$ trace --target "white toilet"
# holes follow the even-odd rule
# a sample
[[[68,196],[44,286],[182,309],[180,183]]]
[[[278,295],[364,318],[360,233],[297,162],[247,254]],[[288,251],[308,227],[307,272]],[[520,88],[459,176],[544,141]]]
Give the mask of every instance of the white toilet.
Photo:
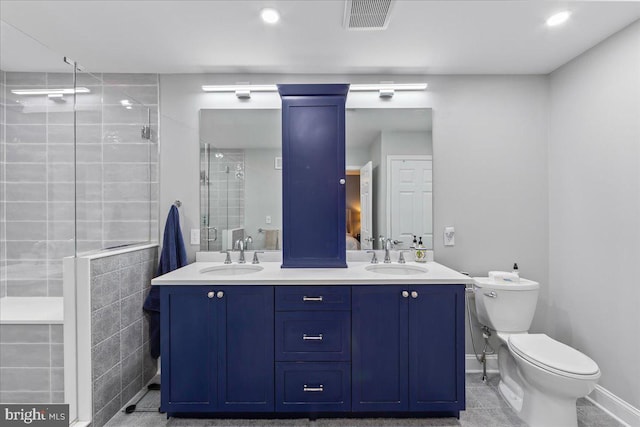
[[[477,316],[480,323],[496,331],[501,343],[498,353],[498,362],[501,379],[499,385],[501,394],[523,421],[531,427],[577,427],[577,417],[576,400],[590,393],[594,388],[601,374],[598,366],[592,359],[580,352],[543,334],[529,334],[528,330],[533,319],[539,291],[539,283],[521,278],[519,283],[497,283],[491,278],[474,278],[475,283],[474,288]]]

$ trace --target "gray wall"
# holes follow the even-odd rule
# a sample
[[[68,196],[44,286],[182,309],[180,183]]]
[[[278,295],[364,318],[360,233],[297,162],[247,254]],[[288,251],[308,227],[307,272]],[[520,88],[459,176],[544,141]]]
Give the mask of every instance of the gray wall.
[[[640,256],[640,22],[636,22],[551,74],[550,124],[549,133],[549,222],[550,234],[549,265],[550,273],[548,299],[540,301],[546,333],[586,353],[598,363],[602,372],[600,384],[635,407],[640,409],[640,366],[637,361],[640,350],[640,286],[636,270]]]
[[[0,402],[5,403],[64,403],[63,334],[63,326],[59,324],[1,324],[0,329]]]
[[[199,147],[198,124],[199,110],[205,108],[278,108],[281,99],[273,93],[254,93],[249,101],[240,103],[234,94],[203,93],[202,84],[233,84],[240,80],[254,83],[337,82],[365,83],[373,81],[390,80],[410,82],[425,81],[429,83],[428,91],[397,94],[392,100],[382,102],[376,93],[351,93],[347,102],[350,107],[419,108],[433,108],[434,196],[435,259],[445,265],[477,275],[486,274],[488,270],[510,268],[514,261],[518,261],[524,276],[541,282],[546,287],[548,275],[547,130],[548,80],[545,76],[403,76],[330,75],[238,75],[175,74],[160,76],[161,140],[161,206],[168,206],[176,199],[182,200],[183,234],[188,235],[190,228],[198,228],[199,204]],[[444,248],[441,236],[444,226],[454,225],[457,231],[456,246]],[[193,260],[198,246],[187,245],[188,257]],[[540,322],[536,320],[533,331],[540,331]]]
[[[148,292],[158,264],[158,249],[155,247],[91,260],[90,266],[91,282],[91,356],[93,396],[93,417],[92,426],[101,427],[145,385],[157,372],[157,362],[149,356],[149,338],[147,317],[143,315],[143,301]]]

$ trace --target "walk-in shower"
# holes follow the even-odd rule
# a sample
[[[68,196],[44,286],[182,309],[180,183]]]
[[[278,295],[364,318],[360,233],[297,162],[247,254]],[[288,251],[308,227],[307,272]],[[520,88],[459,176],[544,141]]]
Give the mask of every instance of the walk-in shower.
[[[0,313],[0,403],[69,403],[71,420],[101,425],[143,386],[144,380],[152,374],[144,355],[146,339],[140,301],[157,259],[158,201],[158,90],[157,75],[90,72],[21,31],[0,20]],[[117,359],[107,361],[100,357],[100,346],[117,341]],[[112,327],[101,328],[106,320]],[[118,380],[120,388],[110,387]],[[107,249],[118,246],[119,252]]]

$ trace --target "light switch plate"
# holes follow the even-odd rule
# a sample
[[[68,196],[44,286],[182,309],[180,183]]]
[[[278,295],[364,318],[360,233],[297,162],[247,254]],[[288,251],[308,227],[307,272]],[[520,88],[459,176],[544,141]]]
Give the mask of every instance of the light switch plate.
[[[454,246],[455,244],[455,228],[453,227],[445,227],[444,230],[444,246]]]
[[[190,241],[191,245],[199,245],[200,243],[200,230],[198,229],[191,229],[190,234]]]
[[[272,220],[271,216],[267,215],[265,219],[265,224],[271,224]]]

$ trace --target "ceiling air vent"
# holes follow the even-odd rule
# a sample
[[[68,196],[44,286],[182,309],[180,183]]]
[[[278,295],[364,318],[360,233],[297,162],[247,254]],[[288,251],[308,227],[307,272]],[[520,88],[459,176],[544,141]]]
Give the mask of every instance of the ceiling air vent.
[[[346,0],[344,18],[344,27],[349,30],[383,30],[387,28],[389,21],[391,10],[395,0]]]

